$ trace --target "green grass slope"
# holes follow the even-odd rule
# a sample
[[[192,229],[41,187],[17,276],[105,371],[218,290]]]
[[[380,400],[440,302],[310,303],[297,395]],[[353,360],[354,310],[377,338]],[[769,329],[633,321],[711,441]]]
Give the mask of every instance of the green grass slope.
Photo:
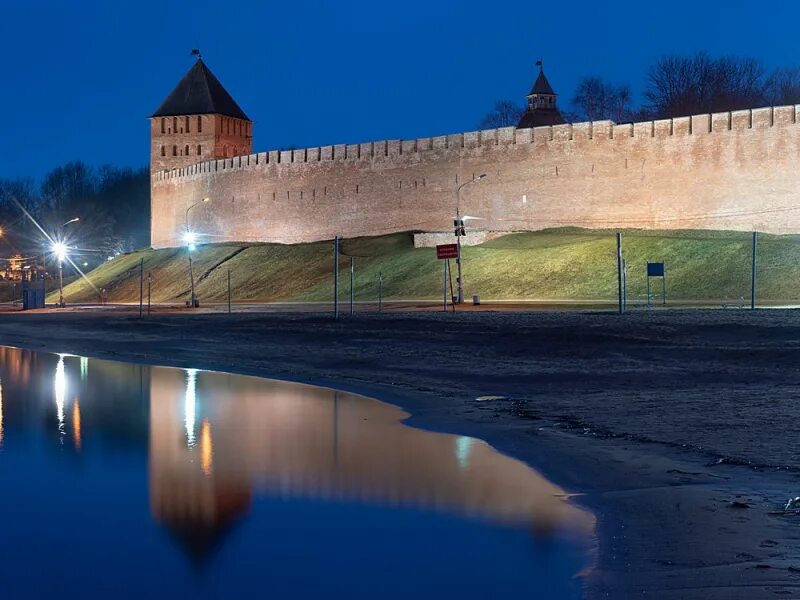
[[[612,300],[616,294],[616,256],[614,231],[559,229],[508,235],[475,247],[464,248],[464,276],[467,295],[479,294],[483,299],[547,299]],[[227,295],[227,274],[230,269],[234,301],[318,301],[332,298],[332,242],[292,245],[266,244],[218,244],[199,247],[193,254],[196,294],[204,302],[222,302]],[[629,297],[633,299],[645,295],[645,262],[665,261],[669,299],[718,301],[722,298],[749,298],[751,250],[749,233],[701,231],[624,231],[624,252],[628,266]],[[342,241],[340,269],[341,297],[347,298],[349,256],[354,258],[356,276],[355,295],[357,300],[374,300],[377,293],[377,275],[382,272],[385,299],[436,299],[441,297],[442,263],[436,260],[434,249],[414,249],[411,233]],[[95,288],[107,290],[110,302],[138,302],[140,260],[153,279],[152,296],[154,302],[182,302],[189,297],[187,249],[144,250],[119,257],[87,274]],[[758,264],[758,296],[762,301],[787,302],[800,300],[800,236],[773,236],[759,235]],[[67,302],[95,302],[99,296],[88,282],[80,278],[65,288]],[[655,290],[660,290],[660,282],[654,281]]]

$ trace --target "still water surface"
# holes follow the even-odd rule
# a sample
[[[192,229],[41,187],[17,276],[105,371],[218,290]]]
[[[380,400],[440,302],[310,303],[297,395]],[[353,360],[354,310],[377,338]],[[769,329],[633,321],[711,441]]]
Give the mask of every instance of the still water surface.
[[[214,372],[157,367],[39,353],[0,347],[0,596],[4,598],[295,598],[318,597],[377,598],[580,598],[581,581],[577,574],[588,566],[587,549],[594,525],[591,515],[566,502],[561,491],[524,464],[502,455],[478,439],[420,431],[399,423],[407,414],[395,407],[359,396],[316,387]]]

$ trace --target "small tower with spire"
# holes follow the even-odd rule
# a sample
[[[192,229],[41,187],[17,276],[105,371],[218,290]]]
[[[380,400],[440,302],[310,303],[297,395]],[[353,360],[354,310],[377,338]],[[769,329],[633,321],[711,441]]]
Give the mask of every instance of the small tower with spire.
[[[227,158],[252,153],[252,122],[206,65],[197,49],[191,53],[198,59],[151,117],[151,172],[173,169],[209,160]]]
[[[556,105],[557,96],[543,72],[543,65],[541,59],[535,63],[539,69],[539,73],[527,98],[527,108],[517,127],[522,128],[563,124],[564,120]]]

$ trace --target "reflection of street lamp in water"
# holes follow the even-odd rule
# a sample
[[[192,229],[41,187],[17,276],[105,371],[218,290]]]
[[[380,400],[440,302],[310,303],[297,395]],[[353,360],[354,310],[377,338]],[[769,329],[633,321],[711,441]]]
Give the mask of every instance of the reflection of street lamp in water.
[[[183,240],[187,247],[187,253],[189,265],[190,284],[191,288],[190,307],[194,308],[197,303],[196,299],[193,272],[192,253],[196,248],[197,234],[191,230],[189,223],[189,214],[190,210],[199,205],[210,201],[210,197],[206,197],[201,200],[191,205],[186,209],[185,222],[185,230],[183,236]]]
[[[486,174],[482,174],[458,186],[456,193],[456,218],[454,223],[455,229],[455,235],[457,239],[457,256],[456,260],[457,266],[457,303],[461,305],[464,301],[463,289],[461,237],[465,235],[465,229],[464,222],[465,218],[462,218],[460,212],[461,204],[460,200],[461,196],[461,192],[464,187],[477,182],[486,177]]]

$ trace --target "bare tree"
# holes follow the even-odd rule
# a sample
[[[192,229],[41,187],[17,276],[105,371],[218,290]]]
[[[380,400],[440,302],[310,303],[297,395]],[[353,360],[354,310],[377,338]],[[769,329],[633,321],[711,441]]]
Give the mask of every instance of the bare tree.
[[[603,80],[596,76],[582,78],[577,87],[572,103],[578,118],[588,120],[598,120],[609,119],[617,123],[629,120],[632,113],[631,103],[632,99],[630,88],[626,85],[617,85]]]
[[[649,70],[644,94],[650,111],[657,117],[665,118],[754,107],[765,104],[764,69],[757,59],[742,57],[729,57],[713,58],[703,52],[690,57],[672,55],[660,58]]]
[[[776,69],[770,74],[765,83],[765,99],[767,103],[773,106],[789,105],[800,103],[800,67],[787,67]]]
[[[525,109],[514,102],[509,100],[503,100],[496,103],[493,110],[488,114],[484,118],[479,124],[479,128],[486,129],[503,127],[516,126],[524,113]]]

